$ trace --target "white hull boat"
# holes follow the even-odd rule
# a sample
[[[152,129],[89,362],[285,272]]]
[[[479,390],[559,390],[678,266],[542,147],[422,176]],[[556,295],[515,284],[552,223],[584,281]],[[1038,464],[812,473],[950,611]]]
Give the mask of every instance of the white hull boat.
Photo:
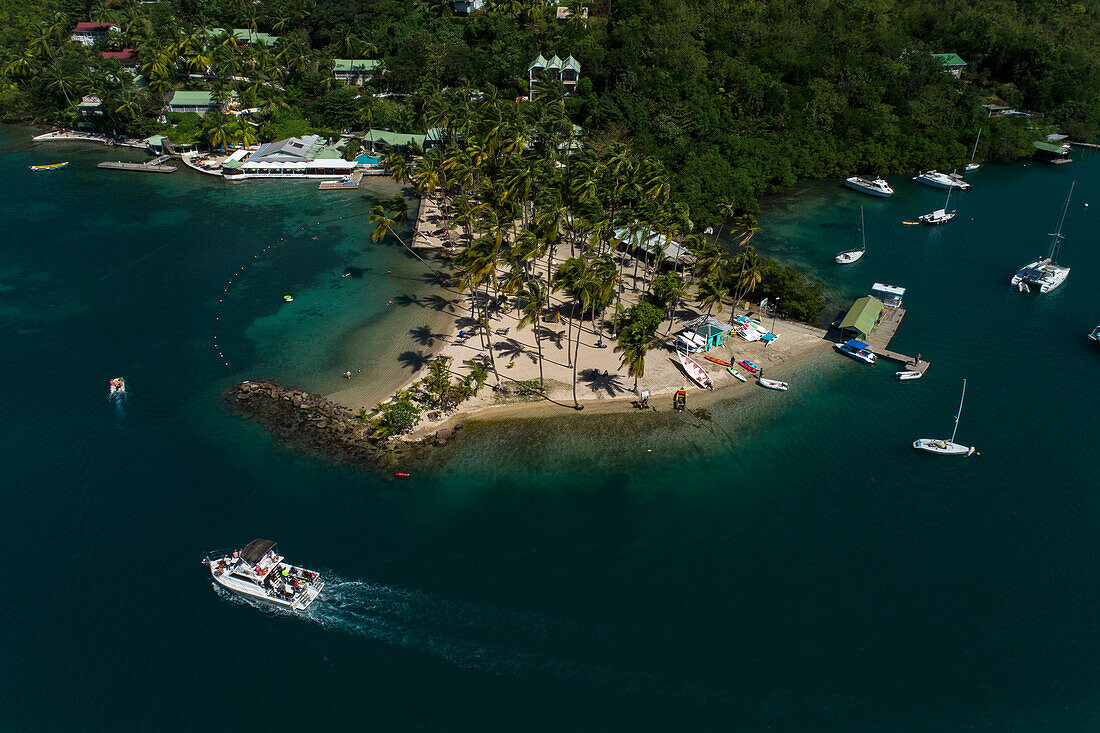
[[[864,342],[855,339],[851,339],[843,343],[834,344],[834,347],[837,351],[858,361],[868,364],[874,364],[877,360],[877,356],[870,350],[869,345]]]
[[[1056,232],[1051,235],[1052,239],[1050,249],[1047,257],[1031,263],[1018,270],[1011,280],[1011,284],[1021,291],[1029,293],[1037,287],[1040,293],[1047,293],[1059,287],[1066,279],[1070,271],[1069,267],[1056,264],[1055,259],[1059,253],[1062,239],[1063,241],[1062,229],[1075,183],[1071,185]]]
[[[938,455],[968,456],[977,452],[974,447],[962,445],[954,442],[956,436],[965,395],[966,380],[964,379],[958,412],[955,417],[955,426],[950,440],[923,438],[913,441],[913,448]]]
[[[901,381],[906,381],[920,379],[923,375],[923,373],[919,371],[906,370],[896,372],[896,377]]]
[[[1097,325],[1087,336],[1091,341],[1100,343],[1100,325]]]
[[[713,380],[705,370],[685,353],[681,351],[676,351],[678,358],[686,374],[701,387],[707,389],[713,389]]]
[[[860,249],[851,250],[839,253],[835,256],[834,261],[838,264],[849,264],[858,261],[864,254],[866,250],[863,207],[861,207],[860,214],[860,222],[858,230],[860,238]]]
[[[965,172],[970,172],[980,168],[980,164],[975,163],[974,161],[978,144],[982,131],[980,128],[972,150],[972,154],[969,162],[965,167]]]
[[[880,177],[876,177],[872,178],[860,176],[851,176],[845,180],[845,186],[866,194],[879,197],[888,197],[894,194],[894,191],[886,181]]]
[[[759,378],[757,383],[766,388],[781,391],[787,391],[789,386],[786,382],[771,379]]]
[[[257,538],[241,549],[218,551],[208,554],[203,561],[208,567],[215,583],[232,593],[293,611],[303,611],[317,598],[325,585],[317,572],[290,565],[277,552],[275,542]]]
[[[120,377],[109,380],[109,395],[125,395],[125,381]]]
[[[963,180],[961,176],[956,173],[948,174],[934,170],[922,172],[913,178],[913,180],[933,188],[949,190],[953,188],[957,188],[961,190],[969,190],[971,185]]]
[[[924,224],[935,225],[947,223],[956,216],[956,211],[953,210],[949,212],[942,208],[918,217],[919,221]]]

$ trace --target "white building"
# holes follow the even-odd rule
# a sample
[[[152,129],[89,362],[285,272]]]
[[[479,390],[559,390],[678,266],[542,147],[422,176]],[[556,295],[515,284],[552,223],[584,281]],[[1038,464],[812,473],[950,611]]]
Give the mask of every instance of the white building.
[[[111,31],[117,32],[121,30],[119,26],[108,23],[86,22],[78,22],[72,32],[71,37],[71,41],[90,47],[98,41],[107,39]]]

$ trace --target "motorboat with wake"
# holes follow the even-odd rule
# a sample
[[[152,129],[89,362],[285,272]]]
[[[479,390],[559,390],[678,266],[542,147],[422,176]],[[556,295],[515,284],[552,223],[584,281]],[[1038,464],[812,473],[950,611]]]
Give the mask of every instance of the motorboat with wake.
[[[713,389],[713,380],[705,370],[685,353],[681,351],[677,351],[677,356],[686,374],[701,387],[707,389]]]
[[[845,179],[845,186],[857,191],[870,195],[880,197],[888,197],[893,195],[894,191],[890,185],[881,177],[866,177],[857,175]]]
[[[975,453],[976,449],[971,446],[965,446],[954,442],[956,435],[965,395],[966,380],[964,379],[958,412],[955,417],[955,426],[950,440],[946,440],[922,438],[915,441],[912,446],[916,449],[940,455],[969,456]]]
[[[113,396],[116,395],[121,395],[125,394],[125,383],[123,377],[117,377],[109,380],[109,395]]]
[[[913,180],[933,188],[944,189],[958,188],[965,191],[970,189],[972,185],[963,180],[962,176],[954,172],[950,174],[945,173],[934,170],[920,172]]]
[[[1066,200],[1056,232],[1050,235],[1052,238],[1049,252],[1047,257],[1028,264],[1017,271],[1010,282],[1022,292],[1031,292],[1031,288],[1038,288],[1040,293],[1047,293],[1059,287],[1069,275],[1070,268],[1056,264],[1055,259],[1060,252],[1061,242],[1064,238],[1062,234],[1062,229],[1075,183],[1073,182]]]
[[[874,364],[878,357],[872,352],[868,344],[862,341],[855,339],[849,339],[848,341],[835,344],[834,348],[841,353],[863,363],[870,364]]]
[[[849,264],[858,260],[865,254],[866,248],[866,244],[864,224],[864,211],[861,205],[860,212],[860,218],[858,232],[858,236],[860,239],[860,248],[838,253],[833,260],[838,264]]]
[[[222,550],[209,553],[202,561],[208,566],[214,582],[232,593],[294,611],[303,611],[317,598],[324,586],[318,572],[294,566],[284,562],[284,558],[278,554],[275,542],[264,539],[255,539],[240,550]]]

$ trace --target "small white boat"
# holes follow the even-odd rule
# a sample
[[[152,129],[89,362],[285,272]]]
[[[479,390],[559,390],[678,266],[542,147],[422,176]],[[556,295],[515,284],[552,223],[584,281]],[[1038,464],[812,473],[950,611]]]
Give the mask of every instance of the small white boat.
[[[220,586],[233,593],[294,611],[305,610],[319,595],[324,585],[320,578],[319,573],[285,563],[283,557],[277,553],[275,542],[258,538],[239,550],[225,550],[212,552],[202,560],[209,568],[213,580]]]
[[[913,446],[916,449],[940,455],[959,455],[968,456],[975,453],[976,449],[971,446],[965,446],[954,442],[965,397],[966,380],[964,379],[958,412],[955,418],[955,426],[950,440],[921,438],[914,441]]]
[[[776,380],[763,378],[759,378],[757,383],[762,386],[771,389],[781,391],[787,391],[789,386],[788,383]]]
[[[935,225],[946,223],[954,218],[956,214],[956,210],[947,211],[953,188],[948,188],[947,197],[943,208],[938,209],[932,212],[918,217],[919,221],[924,224]]]
[[[880,177],[873,178],[860,176],[851,176],[845,180],[845,186],[862,193],[879,197],[887,197],[893,195],[894,191],[890,185],[885,180]]]
[[[851,339],[843,343],[834,344],[834,348],[841,353],[861,362],[868,364],[874,364],[878,357],[871,351],[869,345],[862,341],[855,339]]]
[[[864,254],[866,250],[863,207],[860,208],[860,221],[858,230],[858,234],[861,244],[860,248],[839,253],[835,256],[834,261],[838,264],[850,264],[860,259]]]
[[[920,379],[923,375],[923,373],[919,371],[907,370],[896,372],[896,377],[901,381],[906,381]]]
[[[934,188],[943,189],[959,188],[961,190],[969,190],[971,185],[963,180],[962,176],[954,172],[950,174],[944,173],[934,170],[928,170],[920,173],[912,179],[915,181]]]
[[[707,389],[713,389],[713,380],[705,370],[685,353],[681,351],[676,351],[678,358],[686,374],[701,387]]]
[[[1061,242],[1064,238],[1061,232],[1075,183],[1073,182],[1064,205],[1063,211],[1056,232],[1051,235],[1052,239],[1049,252],[1047,257],[1028,264],[1020,269],[1011,280],[1011,284],[1015,286],[1022,292],[1031,293],[1031,287],[1038,287],[1040,293],[1047,293],[1059,287],[1067,278],[1071,268],[1056,264],[1054,259],[1059,255]]]
[[[109,380],[109,395],[124,394],[125,392],[125,383],[122,377],[118,377]]]

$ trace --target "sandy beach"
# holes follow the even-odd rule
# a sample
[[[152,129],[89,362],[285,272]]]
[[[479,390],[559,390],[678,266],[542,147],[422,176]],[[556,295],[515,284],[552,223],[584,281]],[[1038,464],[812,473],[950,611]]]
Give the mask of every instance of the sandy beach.
[[[410,388],[423,374],[429,361],[450,356],[452,374],[463,375],[469,371],[466,361],[485,358],[491,345],[500,381],[490,373],[486,386],[477,396],[460,404],[455,412],[425,416],[407,438],[416,439],[468,418],[502,418],[574,412],[572,351],[577,324],[571,322],[561,299],[555,296],[537,327],[543,355],[542,371],[546,396],[518,396],[508,387],[539,380],[539,348],[534,327],[518,328],[521,315],[515,297],[490,314],[490,334],[472,333],[471,294],[450,289],[447,298],[412,299],[404,304],[410,311],[410,341],[383,345],[390,354],[394,370],[365,379],[353,378],[347,387],[327,395],[331,399],[354,410],[371,410],[379,402],[389,399],[396,390]],[[595,411],[629,410],[636,397],[634,381],[620,361],[608,322],[581,321],[576,373],[576,400],[583,409]],[[681,304],[657,332],[666,336],[666,344],[649,352],[637,389],[649,391],[651,402],[668,402],[677,390],[687,390],[690,404],[709,394],[761,389],[747,370],[734,366],[750,380],[741,383],[721,365],[705,360],[703,354],[693,355],[715,381],[713,393],[699,387],[686,376],[670,343],[683,324],[706,312],[689,299]],[[766,317],[762,325],[780,336],[770,344],[745,341],[733,333],[707,355],[735,364],[745,358],[762,368],[765,375],[789,380],[797,390],[797,376],[792,366],[801,359],[832,348],[821,330],[801,323]],[[444,230],[437,199],[422,199],[412,242],[424,255],[452,244],[456,233]],[[616,261],[624,260],[620,298],[627,307],[638,299],[644,273],[635,274],[635,263],[626,254],[616,253]],[[732,317],[729,307],[712,314],[722,321]],[[737,315],[755,315],[741,308]]]

